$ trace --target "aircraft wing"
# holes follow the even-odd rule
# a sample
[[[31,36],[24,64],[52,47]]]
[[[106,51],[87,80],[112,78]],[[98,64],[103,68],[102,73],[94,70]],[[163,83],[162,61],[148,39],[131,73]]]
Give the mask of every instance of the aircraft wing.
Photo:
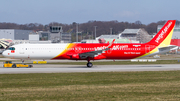
[[[88,57],[95,57],[99,55],[105,51],[106,51],[112,48],[113,44],[115,40],[115,38],[106,48],[98,50],[87,52],[78,54],[80,55],[78,56],[82,59],[84,59]]]

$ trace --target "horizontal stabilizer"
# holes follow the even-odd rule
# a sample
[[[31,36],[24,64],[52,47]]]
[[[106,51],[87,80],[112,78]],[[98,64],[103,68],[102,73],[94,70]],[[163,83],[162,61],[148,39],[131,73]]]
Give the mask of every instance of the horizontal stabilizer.
[[[162,47],[158,48],[160,53],[163,53],[168,52],[172,50],[178,49],[178,46],[172,45],[170,45],[166,47]]]

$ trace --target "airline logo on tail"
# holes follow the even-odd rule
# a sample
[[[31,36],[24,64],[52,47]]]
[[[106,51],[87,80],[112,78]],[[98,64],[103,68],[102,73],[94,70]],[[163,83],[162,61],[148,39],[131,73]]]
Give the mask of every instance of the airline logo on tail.
[[[164,28],[165,29],[161,31],[161,32],[155,41],[157,43],[159,43],[159,40],[163,38],[164,38],[164,34],[168,31],[169,28],[172,24],[172,22],[168,22],[170,23]]]

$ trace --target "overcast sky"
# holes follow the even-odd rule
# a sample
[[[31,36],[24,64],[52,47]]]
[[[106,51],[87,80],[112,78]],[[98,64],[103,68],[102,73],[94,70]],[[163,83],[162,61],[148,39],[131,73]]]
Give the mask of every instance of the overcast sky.
[[[120,22],[123,21],[123,22],[127,21],[132,23],[138,20],[142,22],[144,24],[148,24],[152,22],[156,22],[162,20],[166,20],[170,19],[175,20],[180,20],[180,0],[1,0],[0,5],[0,22],[8,22],[21,24],[32,23],[48,24],[51,22],[57,22],[66,24],[70,24],[74,22],[80,23],[84,23],[90,21],[90,20],[103,21],[109,21],[116,20]]]

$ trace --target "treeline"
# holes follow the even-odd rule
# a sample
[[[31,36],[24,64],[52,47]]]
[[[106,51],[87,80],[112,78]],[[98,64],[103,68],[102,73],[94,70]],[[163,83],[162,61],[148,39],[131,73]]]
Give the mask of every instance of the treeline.
[[[123,31],[124,29],[129,28],[133,29],[138,28],[143,28],[150,34],[156,33],[157,31],[157,27],[158,25],[162,25],[167,21],[160,21],[151,23],[147,25],[141,23],[141,21],[137,21],[133,23],[126,22],[110,21],[88,21],[87,23],[83,23],[77,24],[79,23],[74,22],[71,24],[64,24],[56,22],[48,23],[50,24],[46,25],[35,23],[25,24],[7,23],[0,23],[0,29],[17,29],[26,30],[43,31],[48,31],[50,26],[54,25],[55,26],[62,26],[63,32],[67,32],[76,33],[76,27],[78,24],[78,32],[80,32],[84,34],[88,34],[92,35],[93,34],[94,36],[95,30],[95,25],[96,27],[96,35],[99,36],[103,34],[110,34],[110,30],[112,30],[112,34],[114,35],[119,33]],[[175,22],[178,24],[180,23],[180,21]]]

